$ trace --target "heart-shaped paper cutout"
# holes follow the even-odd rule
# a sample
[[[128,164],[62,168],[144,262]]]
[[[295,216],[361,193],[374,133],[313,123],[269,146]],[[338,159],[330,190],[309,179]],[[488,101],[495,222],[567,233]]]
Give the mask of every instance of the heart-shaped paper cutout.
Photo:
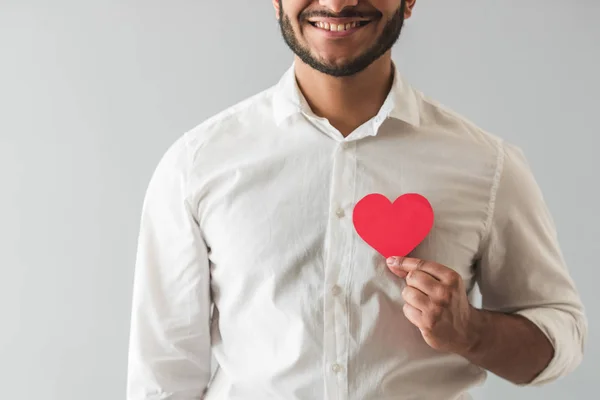
[[[393,256],[405,257],[418,246],[427,236],[433,227],[434,213],[430,203],[424,196],[414,193],[403,194],[392,203],[386,196],[376,193],[366,196],[357,203],[353,212],[353,222],[358,235],[368,244],[386,258]]]

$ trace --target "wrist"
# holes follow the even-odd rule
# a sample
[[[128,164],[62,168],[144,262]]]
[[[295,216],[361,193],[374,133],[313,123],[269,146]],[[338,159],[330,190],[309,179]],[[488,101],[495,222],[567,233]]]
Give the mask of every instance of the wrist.
[[[471,306],[470,314],[468,319],[466,337],[467,346],[461,355],[471,361],[476,363],[480,361],[487,352],[487,347],[488,349],[493,339],[489,336],[493,334],[493,328],[491,327],[490,314],[483,310]]]

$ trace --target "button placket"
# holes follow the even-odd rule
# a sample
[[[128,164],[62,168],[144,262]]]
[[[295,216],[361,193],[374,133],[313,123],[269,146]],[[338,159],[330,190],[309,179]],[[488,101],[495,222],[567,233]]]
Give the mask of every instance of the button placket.
[[[355,141],[341,142],[335,154],[331,199],[330,241],[329,272],[326,276],[326,283],[330,289],[326,301],[332,314],[330,318],[333,335],[330,342],[335,345],[327,350],[326,356],[330,366],[330,376],[335,378],[335,382],[330,382],[333,387],[327,389],[329,393],[335,393],[337,399],[346,399],[348,395],[348,371],[347,367],[349,343],[349,323],[348,302],[350,293],[346,292],[351,275],[352,263],[351,258],[354,228],[351,219],[347,217],[350,211],[349,207],[354,199],[356,162],[355,153]]]

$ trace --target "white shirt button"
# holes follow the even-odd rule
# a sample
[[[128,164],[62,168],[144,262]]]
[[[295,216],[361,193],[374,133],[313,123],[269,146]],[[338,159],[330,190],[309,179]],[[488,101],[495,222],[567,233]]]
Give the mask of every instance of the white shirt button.
[[[341,370],[342,372],[342,366],[336,363],[332,365],[332,371],[336,373],[340,372]]]
[[[336,285],[332,287],[331,292],[334,296],[338,296],[342,292],[341,288],[337,285]]]
[[[341,148],[344,149],[348,149],[349,145],[349,143],[347,142],[342,142],[341,144]]]
[[[345,216],[345,212],[342,208],[338,208],[336,212],[336,214],[339,218],[343,218]]]

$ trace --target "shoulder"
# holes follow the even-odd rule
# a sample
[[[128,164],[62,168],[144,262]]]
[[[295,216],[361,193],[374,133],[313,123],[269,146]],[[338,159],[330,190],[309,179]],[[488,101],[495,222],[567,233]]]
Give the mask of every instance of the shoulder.
[[[159,166],[165,164],[182,168],[193,163],[199,151],[216,139],[221,139],[225,136],[235,136],[247,130],[249,127],[265,121],[272,109],[272,98],[275,87],[270,87],[239,102],[209,117],[187,131],[183,132],[167,149],[164,153]]]
[[[448,146],[457,145],[461,149],[455,154],[460,154],[460,157],[483,158],[486,164],[493,166],[494,174],[494,186],[498,185],[500,180],[507,182],[527,181],[531,183],[533,179],[529,163],[522,148],[498,135],[483,128],[468,118],[447,106],[415,89],[416,96],[419,102],[421,114],[421,128],[426,133],[439,138],[441,142]]]
[[[202,148],[214,140],[223,136],[235,136],[245,131],[251,126],[257,126],[272,116],[272,100],[274,92],[274,87],[270,87],[239,102],[210,117],[183,134],[182,139],[193,156]]]
[[[192,170],[195,163],[198,152],[212,141],[226,137],[233,137],[248,130],[248,127],[265,120],[272,109],[273,86],[247,98],[217,113],[201,122],[197,125],[179,135],[166,149],[162,154],[154,172],[154,180],[167,174],[171,176],[184,176]]]
[[[454,136],[468,142],[488,148],[495,152],[499,151],[505,144],[505,140],[501,137],[483,128],[470,119],[454,110],[442,103],[418,91],[415,91],[418,99],[420,99],[422,125],[424,129],[434,129],[440,134]]]

